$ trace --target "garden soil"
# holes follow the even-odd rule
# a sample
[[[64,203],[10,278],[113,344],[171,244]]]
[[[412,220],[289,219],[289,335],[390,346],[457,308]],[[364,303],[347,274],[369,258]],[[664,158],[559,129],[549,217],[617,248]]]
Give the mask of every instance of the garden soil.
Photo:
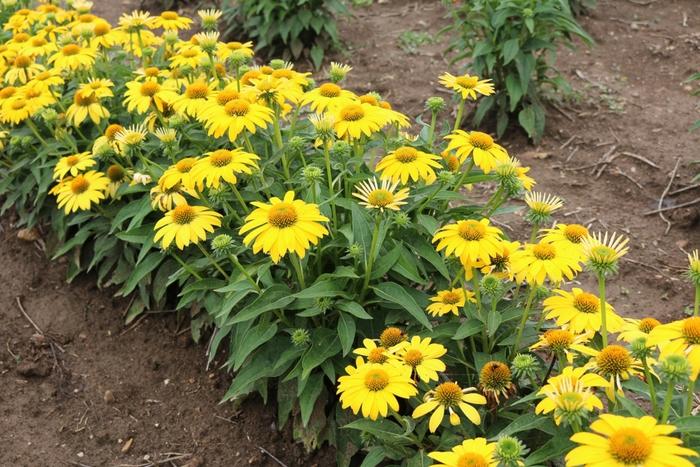
[[[147,466],[151,465],[226,466],[252,465],[325,466],[334,464],[331,450],[308,456],[300,445],[292,443],[290,430],[276,431],[274,411],[254,397],[238,406],[219,404],[231,377],[206,364],[203,347],[189,341],[186,323],[179,323],[173,314],[153,314],[124,327],[122,318],[129,301],[112,299],[110,290],[97,290],[90,275],[65,285],[66,264],[47,260],[41,236],[23,232],[20,240],[9,216],[1,221],[0,332],[0,465]],[[654,316],[662,320],[679,319],[692,300],[692,290],[681,280],[686,251],[700,247],[700,204],[666,212],[671,227],[657,214],[643,215],[659,207],[671,207],[700,198],[700,189],[677,190],[693,185],[700,135],[687,130],[700,115],[699,99],[690,97],[685,79],[700,68],[700,8],[695,0],[599,0],[597,10],[580,21],[597,42],[593,49],[561,50],[558,64],[575,91],[573,97],[549,109],[547,134],[539,145],[532,145],[514,128],[501,140],[511,153],[530,166],[539,190],[560,194],[567,202],[558,219],[591,225],[592,230],[613,230],[630,235],[631,250],[609,290],[609,299],[621,313],[630,316]],[[378,91],[396,107],[414,118],[421,112],[425,98],[434,94],[449,98],[436,83],[438,74],[454,69],[443,56],[446,40],[435,33],[449,22],[439,1],[376,0],[371,6],[353,8],[354,16],[341,21],[341,33],[351,50],[335,57],[355,67],[349,85],[359,92]],[[434,42],[420,45],[412,55],[399,46],[399,36],[405,31],[428,32]],[[98,12],[115,21],[120,12],[137,6],[134,1],[112,2],[95,1]],[[522,233],[527,228],[518,214],[496,217],[508,234]],[[476,186],[471,196],[488,197],[487,187]],[[666,196],[662,196],[677,163],[677,175]]]

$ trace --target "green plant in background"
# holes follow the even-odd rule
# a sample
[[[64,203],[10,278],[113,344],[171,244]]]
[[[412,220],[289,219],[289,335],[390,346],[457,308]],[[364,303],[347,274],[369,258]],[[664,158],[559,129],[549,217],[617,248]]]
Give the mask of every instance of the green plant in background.
[[[254,41],[257,49],[265,51],[268,57],[275,56],[297,60],[304,55],[310,58],[316,68],[320,67],[326,52],[339,45],[339,41],[335,16],[348,13],[347,7],[339,0],[229,0],[223,7],[224,17],[228,25],[225,34],[248,38]]]
[[[399,35],[399,47],[405,52],[413,55],[417,53],[421,46],[434,43],[434,39],[432,35],[426,32],[404,31]]]
[[[562,4],[568,7],[574,16],[580,16],[588,13],[595,8],[596,4],[596,0],[562,0]]]
[[[547,91],[568,90],[569,86],[555,66],[557,48],[561,45],[573,48],[575,36],[588,45],[592,45],[592,39],[576,22],[568,9],[558,0],[475,0],[458,3],[445,1],[454,22],[440,33],[448,33],[453,37],[448,51],[458,52],[451,62],[468,61],[470,70],[477,75],[492,79],[498,93],[481,100],[474,114],[474,122],[477,126],[490,113],[496,113],[497,133],[500,137],[505,131],[512,117],[516,116],[520,125],[534,141],[539,141],[545,128],[545,96]]]

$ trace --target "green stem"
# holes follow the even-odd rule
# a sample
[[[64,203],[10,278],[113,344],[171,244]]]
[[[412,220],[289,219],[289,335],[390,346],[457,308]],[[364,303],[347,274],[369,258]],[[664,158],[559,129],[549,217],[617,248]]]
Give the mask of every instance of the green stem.
[[[539,224],[535,223],[534,223],[532,227],[531,234],[529,239],[529,243],[535,243],[536,241],[537,234],[539,230]]]
[[[607,347],[608,343],[607,319],[606,300],[606,288],[605,277],[602,273],[597,275],[599,286],[599,298],[600,302],[601,322],[601,329],[602,341],[603,347]]]
[[[479,318],[485,326],[482,326],[482,350],[486,353],[488,337],[486,326],[486,321],[483,315],[482,303],[480,289],[478,278],[478,274],[475,268],[472,268],[472,284],[474,291],[476,301],[477,313]]]
[[[664,400],[664,404],[660,422],[664,425],[668,420],[669,415],[674,391],[674,387],[673,380],[669,380],[666,393]]]
[[[469,160],[467,167],[463,172],[456,185],[457,190],[461,189],[463,185],[465,180],[469,174],[474,165],[474,163],[473,158]]]
[[[656,397],[656,390],[649,367],[646,355],[640,358],[643,366],[645,377],[649,388],[650,396],[652,407],[652,413],[655,417],[658,416],[658,405]]]
[[[252,277],[245,269],[234,255],[230,254],[228,256],[233,265],[242,273],[255,289],[259,293],[263,292],[262,291],[259,285],[255,281]]]
[[[454,128],[455,131],[459,129],[460,128],[466,101],[462,99],[459,104],[458,106],[456,118]]]
[[[519,350],[519,348],[525,326],[527,322],[532,304],[533,303],[536,291],[536,286],[530,283],[530,292],[528,295],[525,308],[523,312],[512,351],[515,356]]]
[[[231,184],[232,190],[239,203],[243,209],[244,213],[247,214],[249,213],[249,210],[243,198],[235,185]]]
[[[425,198],[418,207],[417,210],[417,214],[421,214],[424,207],[441,191],[444,185],[445,184],[442,183],[438,184],[437,189],[432,192],[429,196]]]
[[[694,398],[694,394],[695,390],[696,380],[691,380],[688,385],[688,391],[687,400],[686,404],[684,408],[684,416],[690,416],[691,414]]]
[[[327,142],[323,140],[324,152],[324,156],[327,179],[327,182],[331,206],[333,225],[334,227],[337,226],[337,217],[335,201],[334,197],[333,180],[330,157],[330,153]]]
[[[227,281],[230,281],[230,276],[223,270],[215,259],[206,250],[201,244],[202,243],[197,243],[197,245],[200,250],[209,260],[214,267],[225,277]]]
[[[171,255],[181,266],[184,269],[190,274],[199,280],[202,280],[202,277],[188,265],[175,253],[171,251]]]
[[[26,122],[34,134],[37,138],[44,146],[48,148],[48,145],[46,141],[41,136],[38,130],[38,129],[34,123],[31,119],[27,119]]]
[[[432,149],[433,145],[436,126],[437,120],[437,112],[433,111],[432,112],[431,123],[429,129],[427,145],[429,147]]]
[[[700,285],[697,285],[695,289],[695,293],[694,310],[693,316],[699,316],[700,314]]]
[[[379,234],[379,230],[381,222],[381,216],[377,214],[376,218],[372,236],[370,250],[365,269],[365,275],[360,295],[360,300],[363,299],[367,291],[369,284],[376,252]]]
[[[292,253],[290,255],[290,260],[295,270],[296,275],[300,286],[300,290],[306,289],[304,275],[299,258],[296,254]]]
[[[282,137],[281,132],[279,121],[280,116],[277,106],[275,108],[275,117],[273,121],[274,136],[274,140],[278,150],[281,152],[281,158],[284,174],[287,181],[291,180],[290,170],[288,164],[287,156],[284,150],[284,145]]]

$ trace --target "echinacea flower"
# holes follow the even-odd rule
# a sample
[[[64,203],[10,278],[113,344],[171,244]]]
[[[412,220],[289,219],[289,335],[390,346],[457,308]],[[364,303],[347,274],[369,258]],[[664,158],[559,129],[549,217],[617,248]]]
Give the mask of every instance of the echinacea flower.
[[[406,340],[407,336],[400,328],[391,326],[384,329],[380,334],[379,340],[382,346],[388,349],[390,349],[402,342]]]
[[[81,210],[89,210],[93,203],[97,204],[106,197],[106,190],[109,184],[109,180],[103,173],[95,171],[90,171],[83,174],[79,174],[75,177],[63,179],[52,192],[57,195],[57,202],[59,209],[63,208],[65,213],[68,214]]]
[[[417,394],[417,390],[410,376],[410,369],[396,364],[365,363],[362,357],[357,357],[355,366],[346,366],[346,375],[338,377],[338,386],[337,393],[343,409],[349,408],[356,414],[361,411],[363,416],[375,420],[380,416],[386,417],[390,408],[398,412],[399,406],[397,398],[407,399]]]
[[[188,30],[191,26],[192,20],[189,18],[181,16],[176,11],[163,11],[160,15],[153,18],[152,21],[153,28],[161,28],[165,30]]]
[[[97,52],[94,48],[88,47],[83,47],[75,43],[71,43],[64,46],[50,57],[48,61],[51,64],[58,70],[71,70],[71,71],[83,68],[89,68],[94,64]]]
[[[200,190],[206,186],[210,188],[217,188],[221,185],[222,181],[232,184],[237,184],[237,175],[242,173],[249,174],[256,168],[259,157],[255,154],[244,151],[240,149],[229,150],[225,149],[220,149],[205,154],[205,156],[196,160],[191,169],[191,177],[193,182],[198,186]],[[180,168],[185,168],[187,164],[183,163]]]
[[[606,379],[610,384],[606,389],[606,394],[611,401],[615,400],[615,394],[624,395],[622,387],[622,382],[633,376],[641,377],[643,373],[642,363],[631,354],[625,347],[614,344],[610,344],[600,350],[595,349],[581,345],[574,345],[574,348],[581,353],[592,357],[588,363],[583,367],[590,370]]]
[[[489,402],[490,406],[494,406],[499,403],[501,397],[507,399],[515,392],[515,386],[512,381],[512,373],[507,364],[499,361],[489,361],[481,368],[479,376],[479,389],[486,397]]]
[[[467,439],[449,451],[437,451],[428,453],[428,456],[438,462],[431,465],[434,467],[465,467],[469,466],[488,467],[497,467],[499,464],[494,455],[496,448],[496,442],[489,443],[485,438]]]
[[[547,319],[555,319],[558,326],[567,326],[573,333],[594,332],[601,331],[602,316],[600,299],[595,295],[575,287],[569,292],[559,289],[553,290],[553,295],[543,300],[543,311]],[[607,328],[609,332],[618,332],[624,328],[624,320],[614,312],[614,308],[606,302],[606,314]]]
[[[696,380],[700,371],[700,317],[694,316],[666,324],[655,326],[650,332],[647,341],[647,345],[654,346],[658,346],[661,352],[659,357],[664,358],[669,355],[674,354],[685,355],[691,365],[691,380]]]
[[[529,347],[531,350],[542,349],[549,349],[553,354],[565,359],[569,364],[573,363],[575,353],[571,350],[573,345],[581,345],[586,343],[592,339],[594,333],[590,332],[579,334],[575,334],[567,329],[548,329],[542,334],[537,342]]]
[[[441,168],[440,157],[436,155],[423,152],[409,146],[402,146],[391,152],[381,159],[376,165],[375,170],[381,173],[381,179],[389,179],[396,183],[400,182],[405,185],[410,179],[415,182],[422,181],[428,184],[434,183],[436,176],[435,169]]]
[[[631,344],[641,338],[647,339],[654,328],[661,325],[661,322],[652,317],[646,317],[641,319],[628,318],[624,318],[624,324],[622,329],[618,335],[618,339]]]
[[[460,288],[454,288],[450,289],[438,291],[437,295],[430,298],[431,303],[427,306],[426,311],[433,316],[442,316],[449,313],[459,316],[460,312],[460,309],[464,307],[467,301],[476,302],[473,292]]]
[[[605,276],[616,272],[619,259],[626,254],[630,250],[627,246],[629,239],[621,235],[614,233],[610,236],[607,231],[603,234],[599,232],[585,237],[582,241],[584,260],[589,268],[599,275]]]
[[[381,345],[378,346],[374,340],[366,338],[363,341],[363,347],[357,348],[353,350],[353,353],[367,358],[368,363],[385,363],[392,354],[389,349]]]
[[[567,466],[616,466],[655,467],[659,466],[690,467],[696,465],[685,457],[698,457],[696,452],[682,446],[682,440],[668,435],[676,429],[671,425],[659,424],[652,416],[634,417],[626,417],[610,414],[603,414],[589,426],[592,432],[577,432],[570,439],[579,445],[566,455]]]
[[[276,197],[270,198],[270,203],[256,202],[251,203],[256,207],[245,219],[245,223],[239,230],[240,235],[246,234],[243,240],[244,245],[252,246],[254,254],[260,251],[270,255],[274,263],[278,263],[282,257],[288,253],[295,253],[299,258],[303,258],[311,245],[316,245],[321,238],[329,234],[328,229],[322,224],[330,220],[321,214],[318,205],[295,199],[294,191],[288,191],[282,200]]]
[[[578,252],[572,248],[561,245],[557,246],[540,240],[538,244],[525,244],[522,249],[515,252],[511,255],[511,270],[517,282],[522,283],[526,281],[531,284],[542,285],[547,279],[554,284],[560,284],[565,278],[571,280],[581,269]]]
[[[592,388],[608,387],[610,383],[600,376],[592,373],[586,373],[586,369],[582,367],[576,368],[567,365],[560,374],[549,378],[537,394],[545,397],[537,405],[535,409],[536,414],[542,413],[547,414],[552,413],[556,424],[560,425],[562,421],[579,426],[588,413],[595,409],[602,410],[603,406],[602,401],[593,393]]]
[[[408,188],[403,188],[397,191],[398,182],[391,183],[390,181],[385,179],[379,184],[375,178],[359,182],[356,186],[356,191],[352,195],[360,200],[359,204],[364,206],[368,209],[377,209],[381,212],[387,209],[398,211],[402,205],[406,204],[409,192]]]
[[[234,142],[238,136],[242,131],[246,131],[251,134],[255,134],[258,128],[265,128],[272,122],[274,115],[273,111],[267,106],[251,102],[246,99],[240,98],[235,98],[230,100],[223,105],[215,106],[202,110],[200,118],[207,130],[208,134],[217,138],[226,134],[231,142]]]
[[[452,426],[459,425],[461,421],[457,411],[460,410],[473,425],[478,425],[482,422],[479,412],[471,405],[481,405],[486,404],[486,400],[484,396],[475,392],[476,388],[467,388],[463,389],[455,382],[448,381],[440,384],[425,394],[423,400],[424,402],[416,407],[412,414],[412,418],[419,418],[433,411],[429,421],[429,429],[431,433],[435,432],[442,421],[447,410],[450,423]]]
[[[474,164],[487,174],[494,170],[500,164],[509,162],[510,158],[506,150],[495,142],[491,136],[485,133],[476,131],[468,132],[461,130],[455,130],[444,138],[449,141],[446,151],[455,153],[462,163],[471,155]]]
[[[557,196],[551,194],[539,192],[529,192],[525,194],[524,201],[528,207],[527,220],[536,225],[541,225],[548,222],[553,212],[564,206],[563,201]]]
[[[97,125],[104,119],[109,118],[110,114],[109,110],[101,104],[95,94],[87,95],[81,90],[75,91],[73,104],[69,106],[66,112],[66,119],[73,125],[78,127],[88,116],[92,122]]]
[[[500,253],[500,240],[503,232],[498,228],[491,226],[489,220],[484,218],[480,220],[463,220],[441,227],[433,237],[432,242],[437,243],[436,250],[440,253],[444,248],[446,256],[454,256],[460,259],[463,264],[471,265],[481,263],[481,265],[489,264],[490,258]]]
[[[155,231],[154,242],[160,241],[163,248],[168,248],[174,241],[177,247],[182,250],[189,245],[193,243],[195,244],[206,239],[207,232],[211,233],[214,232],[214,227],[220,227],[222,215],[204,206],[194,206],[186,203],[183,203],[176,206],[172,210],[167,212],[155,225]]]
[[[454,91],[464,100],[471,99],[476,100],[479,94],[486,96],[493,94],[494,90],[494,86],[490,79],[485,79],[481,80],[478,76],[472,76],[468,74],[457,76],[452,75],[449,73],[445,73],[439,77],[439,82],[446,88]]]
[[[74,177],[97,164],[90,152],[83,152],[60,158],[54,169],[53,176],[54,180],[62,180],[67,174]]]
[[[413,336],[410,340],[401,342],[396,346],[391,349],[395,359],[405,365],[411,368],[411,373],[414,374],[424,382],[437,381],[438,377],[437,372],[445,371],[446,365],[440,359],[448,350],[440,344],[432,343],[431,338],[427,337],[423,339],[419,336]]]
[[[574,248],[580,251],[582,261],[583,259],[583,240],[589,235],[589,231],[585,226],[578,224],[563,224],[557,223],[554,228],[542,230],[541,240],[556,245],[562,244],[566,247]]]
[[[317,113],[332,112],[343,106],[353,103],[357,96],[353,93],[340,87],[339,85],[332,83],[324,83],[317,87],[306,92],[301,100],[300,105],[308,105],[313,112]]]
[[[350,140],[357,139],[364,135],[369,137],[380,129],[387,123],[381,111],[375,107],[369,104],[355,102],[351,102],[337,107],[334,113],[335,119],[334,127],[338,137]]]

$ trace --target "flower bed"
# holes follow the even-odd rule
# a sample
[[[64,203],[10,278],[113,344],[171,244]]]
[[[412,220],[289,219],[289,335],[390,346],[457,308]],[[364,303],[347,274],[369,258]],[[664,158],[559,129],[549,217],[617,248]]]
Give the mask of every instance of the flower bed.
[[[235,375],[224,400],[234,400],[252,392],[276,399],[280,427],[293,422],[295,435],[312,449],[327,441],[338,449],[338,463],[345,466],[356,453],[369,466],[388,460],[408,465],[534,465],[564,460],[569,465],[656,465],[660,462],[690,466],[700,425],[692,414],[694,386],[700,367],[700,325],[698,292],[693,316],[668,324],[620,317],[605,297],[606,286],[628,248],[626,238],[552,220],[563,201],[556,196],[532,191],[535,179],[487,133],[460,130],[465,109],[481,96],[494,93],[489,80],[444,74],[439,81],[455,93],[457,119],[445,118],[446,101],[433,97],[425,101],[430,123],[412,122],[375,93],[359,96],[342,86],[349,67],[333,63],[322,85],[282,60],[251,67],[252,43],[221,41],[216,31],[219,11],[199,12],[202,31],[185,42],[177,34],[193,22],[170,11],[155,17],[141,11],[123,15],[117,28],[89,13],[89,3],[75,2],[69,11],[51,4],[2,10],[5,34],[0,50],[0,118],[3,147],[1,191],[26,225],[49,222],[59,241],[53,256],[68,256],[70,277],[93,270],[100,284],[119,286],[118,294],[134,296],[127,321],[150,309],[171,307],[190,316],[194,338],[206,335],[208,356],[227,351],[226,369]],[[524,198],[531,231],[511,239],[491,218],[521,208],[510,200]],[[572,283],[584,270],[598,281],[597,295]],[[463,191],[477,183],[493,186],[491,197],[480,201]],[[689,257],[689,278],[700,291],[700,257]]]

